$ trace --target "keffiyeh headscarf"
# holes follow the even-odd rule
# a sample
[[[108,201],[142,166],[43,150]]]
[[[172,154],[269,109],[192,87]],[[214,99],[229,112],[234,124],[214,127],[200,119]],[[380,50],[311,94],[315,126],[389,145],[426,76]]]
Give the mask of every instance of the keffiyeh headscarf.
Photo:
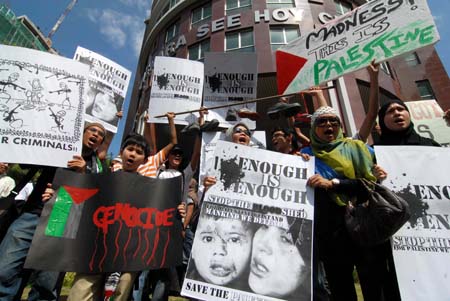
[[[337,111],[333,108],[328,106],[323,106],[321,107],[320,107],[315,111],[311,117],[311,123],[314,124],[316,119],[322,115],[328,114],[332,114],[338,116],[338,115]]]
[[[310,135],[311,139],[311,146],[313,155],[321,161],[316,161],[316,171],[325,178],[330,179],[336,176],[344,177],[350,179],[364,178],[373,181],[377,180],[372,173],[373,163],[373,157],[366,145],[362,141],[345,138],[340,127],[335,140],[330,142],[322,141],[316,134],[316,126],[313,121]],[[344,194],[331,193],[330,195],[338,205],[345,205],[348,201],[348,196]],[[318,110],[314,113],[315,118],[325,114],[336,114],[331,112],[330,107],[323,107]]]

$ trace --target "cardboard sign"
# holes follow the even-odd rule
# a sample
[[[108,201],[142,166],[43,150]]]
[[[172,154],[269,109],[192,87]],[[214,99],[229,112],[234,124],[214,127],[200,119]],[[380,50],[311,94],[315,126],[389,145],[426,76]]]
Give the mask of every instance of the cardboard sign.
[[[73,59],[89,65],[90,70],[89,75],[89,87],[87,91],[86,104],[86,115],[85,119],[90,122],[98,122],[103,124],[107,130],[116,133],[119,119],[116,115],[122,109],[131,77],[131,72],[120,65],[103,56],[82,47],[78,46]]]
[[[106,174],[80,174],[66,170],[58,169],[53,186],[56,192],[54,196],[45,206],[26,261],[26,267],[41,270],[70,271],[89,273],[124,271],[137,271],[175,266],[181,263],[182,245],[181,222],[176,209],[181,202],[181,177],[166,179],[155,179],[129,173],[121,172]]]
[[[89,68],[83,64],[60,56],[25,48],[0,45],[0,162],[26,163],[41,165],[65,167],[74,154],[81,153],[82,141],[82,134],[84,123],[84,100],[87,87]]]
[[[429,300],[442,301],[447,300],[450,295],[450,288],[448,284],[448,276],[450,272],[448,261],[450,257],[450,188],[448,179],[450,178],[450,149],[446,148],[423,146],[376,146],[375,150],[378,164],[387,170],[388,177],[383,183],[402,197],[408,202],[411,214],[410,220],[392,237],[392,245],[396,272],[402,300],[411,300],[424,301]]]
[[[368,66],[373,59],[379,62],[404,54],[435,43],[440,39],[432,16],[425,0],[373,0],[344,15],[325,24],[321,27],[304,35],[276,51],[278,89],[280,94],[294,93],[325,82]]]

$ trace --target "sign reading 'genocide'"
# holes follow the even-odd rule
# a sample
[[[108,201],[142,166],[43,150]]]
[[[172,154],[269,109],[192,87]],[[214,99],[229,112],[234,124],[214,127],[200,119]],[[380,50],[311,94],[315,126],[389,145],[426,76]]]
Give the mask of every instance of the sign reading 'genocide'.
[[[279,94],[293,93],[330,80],[365,67],[374,59],[379,62],[407,53],[419,48],[434,44],[440,39],[432,16],[425,0],[375,0],[367,3],[339,18],[331,21],[283,47],[276,53]]]

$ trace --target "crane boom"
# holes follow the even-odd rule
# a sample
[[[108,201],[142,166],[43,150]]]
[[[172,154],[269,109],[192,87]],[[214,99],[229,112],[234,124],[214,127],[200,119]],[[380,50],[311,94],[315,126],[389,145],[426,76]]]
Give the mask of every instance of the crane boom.
[[[72,9],[78,0],[72,0],[66,8],[65,10],[53,27],[49,33],[47,37],[49,38],[47,39],[51,39],[51,38],[55,32],[56,32],[66,16]]]

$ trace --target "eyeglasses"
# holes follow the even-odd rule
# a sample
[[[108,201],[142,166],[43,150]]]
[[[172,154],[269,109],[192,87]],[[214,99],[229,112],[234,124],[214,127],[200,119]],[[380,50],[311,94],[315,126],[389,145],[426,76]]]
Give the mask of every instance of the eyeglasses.
[[[322,118],[317,118],[315,122],[316,126],[320,127],[324,127],[328,124],[326,123],[330,123],[330,125],[334,127],[340,126],[340,121],[338,117],[320,117]]]
[[[98,129],[94,127],[89,127],[87,130],[92,133],[94,134],[98,134],[99,136],[104,137],[105,135],[104,131],[100,129]]]
[[[248,136],[249,137],[251,137],[251,132],[249,130],[241,128],[242,127],[236,127],[233,131],[233,133],[242,133]]]

